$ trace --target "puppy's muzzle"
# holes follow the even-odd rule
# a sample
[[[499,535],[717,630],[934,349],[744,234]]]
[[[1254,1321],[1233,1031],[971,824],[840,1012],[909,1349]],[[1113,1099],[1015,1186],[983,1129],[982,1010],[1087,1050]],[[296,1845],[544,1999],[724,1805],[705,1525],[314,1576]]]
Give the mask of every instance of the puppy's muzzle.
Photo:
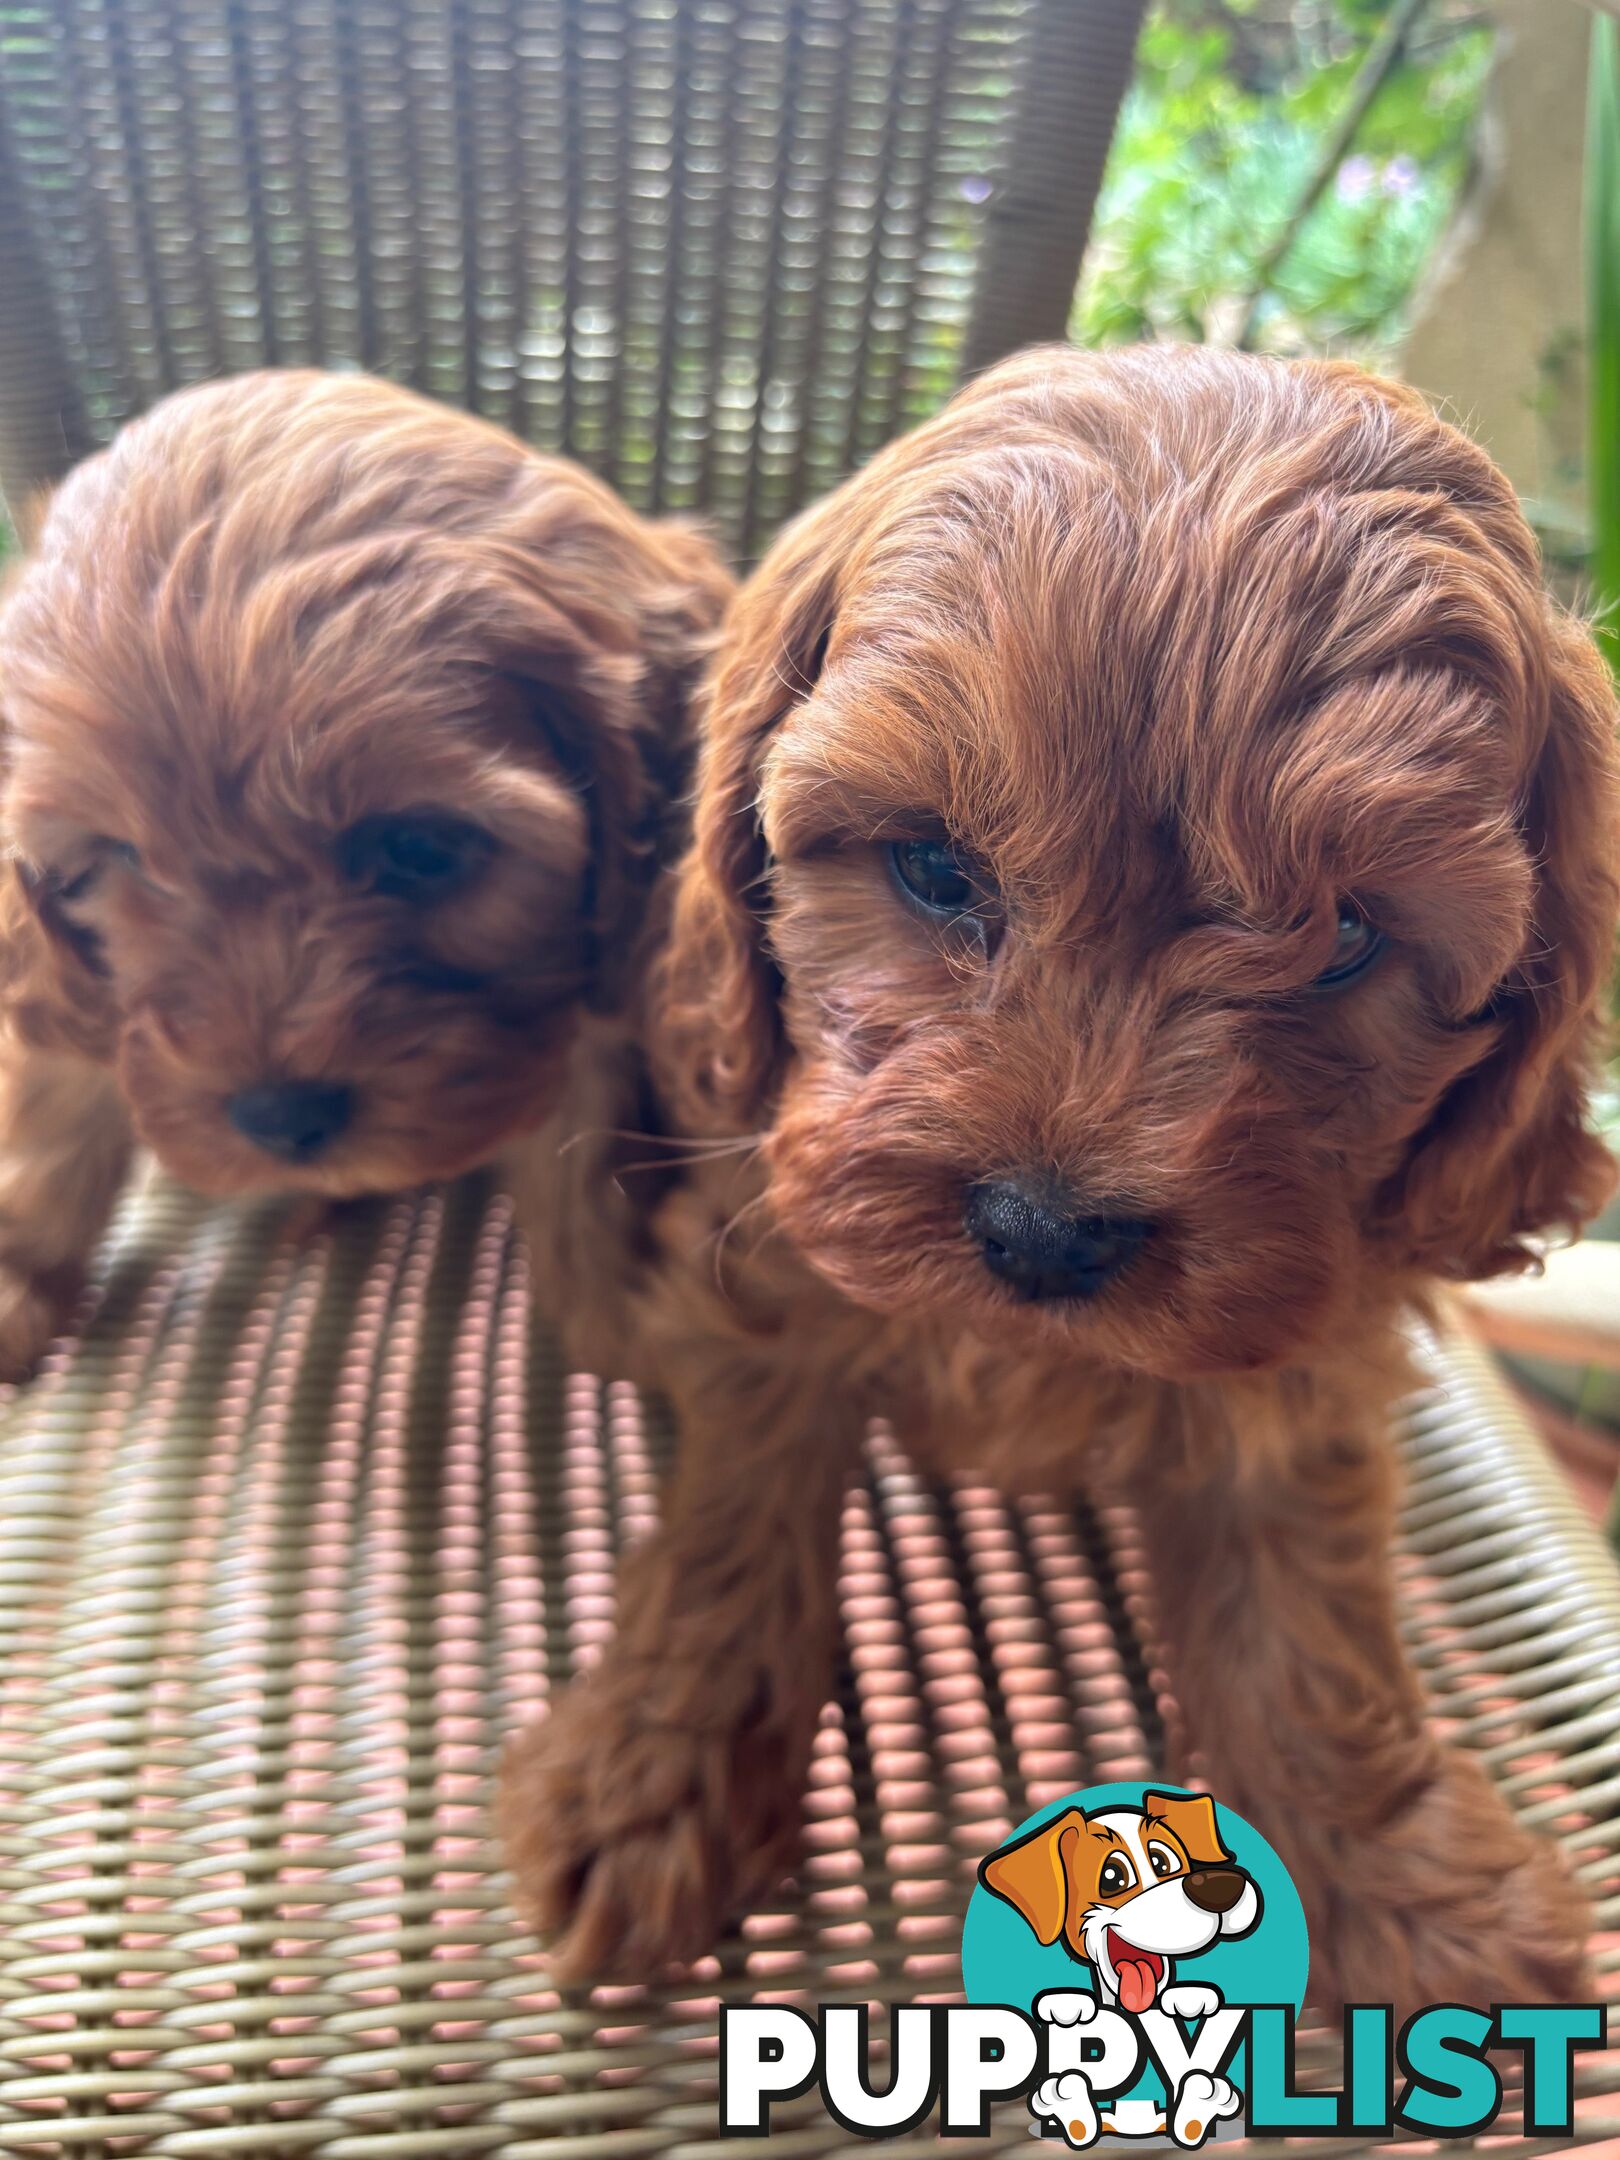
[[[1248,1877],[1236,1867],[1211,1867],[1188,1872],[1184,1885],[1187,1898],[1202,1911],[1216,1915],[1223,1914],[1233,1908],[1242,1896]]]
[[[323,1153],[351,1122],[354,1105],[353,1091],[344,1085],[310,1082],[286,1082],[247,1089],[228,1099],[225,1112],[234,1128],[259,1149],[281,1161],[297,1163],[311,1161]]]
[[[1010,1178],[975,1183],[967,1193],[963,1222],[969,1236],[979,1245],[986,1267],[1024,1299],[1031,1301],[1089,1297],[1097,1292],[1123,1268],[1152,1230],[1146,1220],[1103,1218],[1069,1211],[1063,1196]]]

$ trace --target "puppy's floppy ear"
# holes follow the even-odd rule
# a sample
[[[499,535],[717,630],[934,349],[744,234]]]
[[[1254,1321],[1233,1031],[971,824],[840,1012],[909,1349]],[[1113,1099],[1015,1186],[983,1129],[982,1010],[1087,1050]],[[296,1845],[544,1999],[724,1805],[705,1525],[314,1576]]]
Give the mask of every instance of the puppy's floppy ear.
[[[978,1880],[992,1893],[1014,1907],[1044,1947],[1056,1942],[1063,1930],[1068,1911],[1070,1891],[1069,1856],[1087,1821],[1082,1811],[1072,1808],[991,1854],[979,1865]]]
[[[71,1051],[99,1063],[111,1058],[117,1021],[105,976],[94,945],[63,914],[52,875],[14,856],[0,866],[0,1002],[10,1023],[24,1039],[43,1048]]]
[[[116,1036],[116,1015],[96,941],[70,921],[62,905],[59,879],[48,869],[23,857],[14,844],[8,795],[12,755],[11,728],[0,681],[0,827],[4,836],[0,859],[0,1003],[11,1026],[27,1040],[43,1048],[71,1051],[98,1062],[111,1059]],[[33,498],[24,513],[23,534],[32,543],[43,523],[52,496],[46,490]],[[20,584],[30,558],[20,554],[0,577],[0,626],[4,621],[4,603]]]
[[[680,520],[644,520],[579,469],[534,457],[517,549],[502,537],[476,553],[487,581],[501,670],[523,690],[535,724],[565,776],[579,791],[591,824],[590,875],[585,907],[595,958],[592,1004],[615,1004],[632,961],[647,893],[659,867],[678,850],[668,831],[688,786],[696,699],[734,582],[705,532]]]
[[[786,530],[744,588],[733,610],[707,703],[707,727],[698,773],[693,839],[679,877],[672,932],[664,958],[662,1020],[670,1078],[683,1105],[697,1121],[759,1123],[780,1062],[779,981],[767,944],[767,853],[758,807],[762,763],[774,731],[788,712],[815,689],[836,615],[856,483],[849,483]]]
[[[1531,638],[1545,643],[1539,670],[1547,690],[1546,727],[1522,800],[1522,828],[1536,883],[1527,946],[1491,1003],[1501,1038],[1486,1059],[1453,1087],[1386,1200],[1398,1209],[1419,1263],[1452,1279],[1478,1278],[1522,1268],[1536,1256],[1525,1240],[1550,1231],[1573,1232],[1600,1210],[1615,1185],[1614,1160],[1583,1122],[1603,1045],[1605,992],[1614,966],[1616,919],[1620,906],[1620,766],[1614,686],[1589,634],[1549,607]]]
[[[1221,1839],[1215,1803],[1208,1794],[1193,1795],[1149,1790],[1143,1793],[1143,1812],[1149,1822],[1160,1821],[1177,1837],[1192,1863],[1210,1865],[1229,1864],[1233,1857]]]

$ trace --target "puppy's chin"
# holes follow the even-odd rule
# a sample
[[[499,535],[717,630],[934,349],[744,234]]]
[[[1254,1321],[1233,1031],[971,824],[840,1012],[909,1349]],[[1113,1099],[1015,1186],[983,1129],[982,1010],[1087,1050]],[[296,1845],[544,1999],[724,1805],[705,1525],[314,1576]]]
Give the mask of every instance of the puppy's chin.
[[[1280,1139],[1264,1157],[1207,1165],[1181,1182],[1174,1206],[1160,1210],[1154,1232],[1113,1281],[1091,1296],[1030,1301],[993,1275],[962,1223],[966,1188],[1000,1162],[953,1128],[948,1086],[908,1088],[888,1071],[859,1081],[805,1064],[790,1079],[766,1153],[774,1215],[807,1261],[842,1294],[870,1310],[932,1321],[952,1332],[968,1332],[1013,1355],[1067,1358],[1179,1383],[1292,1363],[1329,1342],[1360,1273],[1355,1217],[1347,1198],[1323,1191],[1319,1167],[1291,1162]]]

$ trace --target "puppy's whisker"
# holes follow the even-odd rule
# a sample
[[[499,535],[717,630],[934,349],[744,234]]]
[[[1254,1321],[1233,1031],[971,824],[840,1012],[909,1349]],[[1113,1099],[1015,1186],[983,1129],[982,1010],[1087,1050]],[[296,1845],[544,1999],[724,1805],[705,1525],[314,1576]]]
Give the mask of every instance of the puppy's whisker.
[[[713,1270],[716,1287],[724,1294],[725,1290],[722,1268],[725,1247],[732,1236],[749,1216],[766,1206],[768,1195],[764,1192],[759,1192],[741,1205],[713,1235]]]
[[[654,1133],[639,1129],[602,1127],[583,1129],[572,1134],[557,1150],[559,1157],[586,1142],[613,1139],[639,1142],[649,1147],[662,1148],[695,1161],[701,1161],[745,1153],[759,1147],[768,1135],[762,1132],[733,1137],[706,1138]]]
[[[616,1175],[632,1175],[640,1172],[667,1171],[672,1167],[671,1158],[649,1158],[644,1160],[616,1163],[613,1168]],[[699,1161],[723,1160],[727,1153],[738,1152],[734,1150],[719,1149],[715,1154],[697,1157]]]

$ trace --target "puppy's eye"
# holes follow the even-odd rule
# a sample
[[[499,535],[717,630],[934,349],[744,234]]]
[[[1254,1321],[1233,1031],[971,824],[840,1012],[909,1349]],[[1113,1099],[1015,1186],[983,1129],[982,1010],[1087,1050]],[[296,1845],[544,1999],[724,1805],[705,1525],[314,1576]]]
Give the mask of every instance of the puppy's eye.
[[[426,811],[361,819],[339,837],[336,852],[339,869],[349,882],[378,895],[429,905],[471,881],[496,849],[493,836],[475,824],[447,814]]]
[[[1328,967],[1314,980],[1312,987],[1316,989],[1338,988],[1361,976],[1380,955],[1385,945],[1384,936],[1351,903],[1342,903],[1339,909],[1334,958]]]
[[[1180,1860],[1165,1844],[1152,1840],[1147,1847],[1148,1860],[1156,1878],[1165,1879],[1182,1871]]]
[[[894,872],[904,890],[925,908],[937,914],[955,916],[971,911],[982,896],[982,885],[957,851],[944,840],[906,840],[893,843],[890,850]]]
[[[96,888],[109,868],[120,866],[138,872],[142,866],[139,852],[130,843],[99,837],[94,844],[96,852],[89,863],[74,876],[57,887],[55,896],[59,901],[70,904],[86,897]]]
[[[1106,1897],[1117,1896],[1135,1887],[1137,1878],[1129,1863],[1122,1855],[1114,1854],[1106,1860],[1100,1872],[1099,1883],[1100,1894]]]

